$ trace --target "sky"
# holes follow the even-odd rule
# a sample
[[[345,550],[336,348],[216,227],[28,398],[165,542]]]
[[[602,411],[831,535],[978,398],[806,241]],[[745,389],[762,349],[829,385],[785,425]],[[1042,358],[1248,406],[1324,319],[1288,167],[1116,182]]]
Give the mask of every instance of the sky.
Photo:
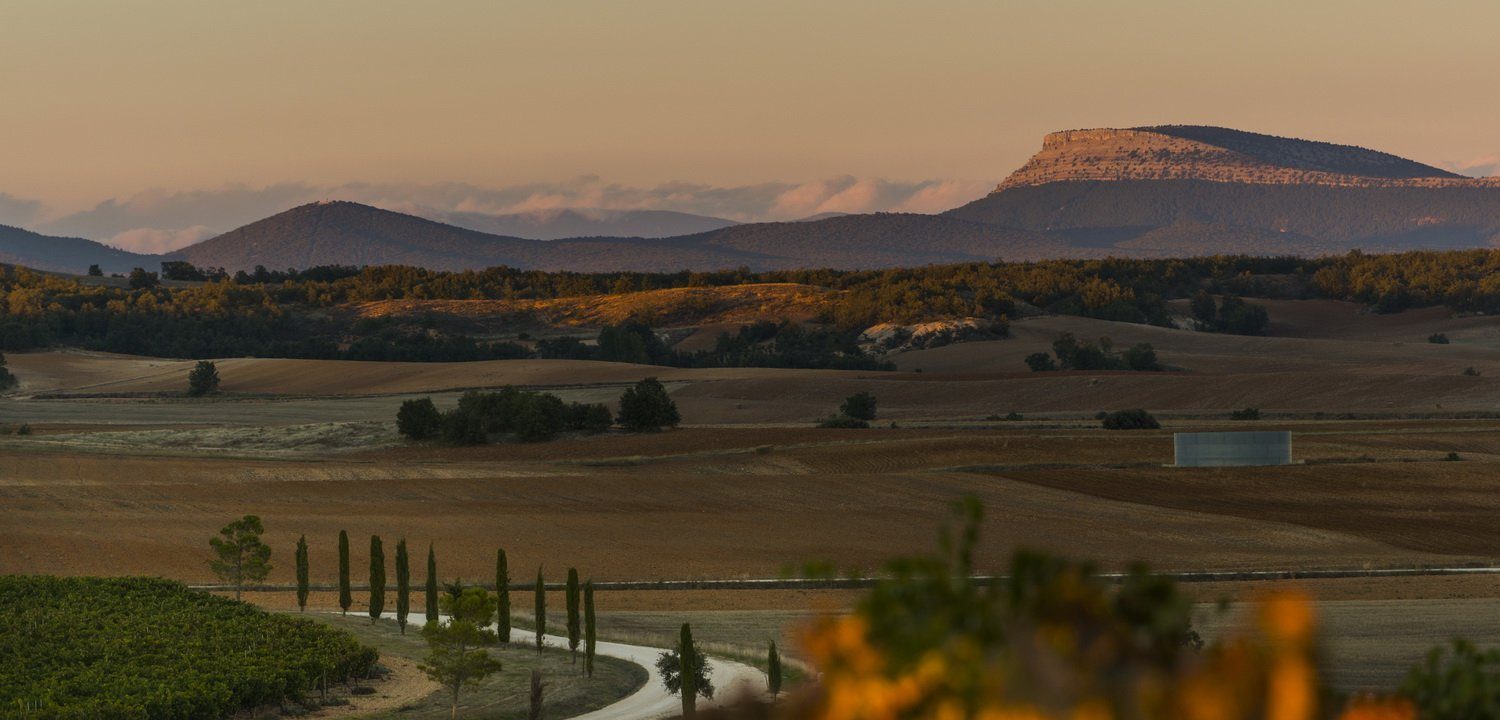
[[[170,249],[302,202],[331,197],[406,207],[507,212],[566,206],[669,209],[747,220],[788,219],[828,211],[939,211],[981,196],[1038,149],[1044,133],[1060,129],[1174,123],[1208,124],[1372,147],[1474,175],[1500,174],[1500,4],[1491,0],[1107,1],[666,0],[298,1],[7,0],[0,4],[0,222],[82,235],[138,249]]]

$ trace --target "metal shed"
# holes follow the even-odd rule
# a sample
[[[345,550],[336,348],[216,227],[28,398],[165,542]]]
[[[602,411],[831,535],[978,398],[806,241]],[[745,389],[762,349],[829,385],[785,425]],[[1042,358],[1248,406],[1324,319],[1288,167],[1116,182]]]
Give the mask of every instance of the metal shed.
[[[1181,467],[1262,466],[1292,464],[1291,451],[1291,434],[1287,431],[1248,431],[1242,432],[1174,433],[1175,465]]]

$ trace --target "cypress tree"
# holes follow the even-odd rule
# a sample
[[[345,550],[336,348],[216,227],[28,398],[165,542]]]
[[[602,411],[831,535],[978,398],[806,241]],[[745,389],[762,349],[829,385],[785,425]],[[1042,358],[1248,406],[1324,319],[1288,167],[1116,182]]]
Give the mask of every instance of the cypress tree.
[[[580,604],[580,591],[579,576],[576,568],[569,568],[567,577],[566,588],[567,635],[572,663],[576,668],[577,660],[577,652],[581,639]]]
[[[697,689],[697,670],[696,665],[697,659],[689,623],[683,623],[681,631],[678,656],[679,664],[680,692],[682,703],[683,718],[695,717]]]
[[[534,590],[535,606],[534,610],[535,620],[535,641],[539,656],[544,646],[544,638],[546,626],[546,611],[545,588],[542,570],[539,566]]]
[[[768,685],[773,698],[779,695],[782,683],[782,672],[781,663],[776,644],[773,640],[769,646],[767,665]]]
[[[597,631],[596,626],[594,595],[594,589],[591,580],[584,583],[583,591],[585,634],[585,646],[584,669],[587,676],[592,677],[594,670]]]
[[[300,612],[305,610],[310,592],[309,571],[308,548],[304,534],[299,539],[296,548],[295,557],[297,589],[297,600]]]
[[[497,613],[497,635],[501,643],[509,643],[512,628],[511,615],[511,604],[509,592],[510,579],[508,572],[508,561],[506,552],[500,548],[497,552],[496,569],[496,584],[498,604]]]
[[[426,622],[430,624],[437,623],[439,614],[438,601],[438,586],[435,556],[433,547],[430,543],[427,564],[427,574],[425,590],[425,606]]]
[[[352,604],[352,598],[350,582],[350,565],[348,536],[346,531],[340,530],[338,549],[339,557],[339,602],[342,614],[347,615],[348,610]]]
[[[403,537],[397,542],[395,564],[397,588],[396,613],[398,625],[403,636],[407,625],[410,608],[410,576],[409,559],[406,541]]]
[[[370,541],[370,597],[368,613],[373,624],[377,621],[384,609],[386,576],[384,551],[382,542],[378,535],[372,535]]]

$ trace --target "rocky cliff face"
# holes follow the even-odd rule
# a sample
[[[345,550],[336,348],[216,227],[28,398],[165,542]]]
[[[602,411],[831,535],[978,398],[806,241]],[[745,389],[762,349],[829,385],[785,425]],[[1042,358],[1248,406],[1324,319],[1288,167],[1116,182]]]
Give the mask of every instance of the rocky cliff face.
[[[1047,134],[1041,151],[997,187],[995,193],[1012,188],[1074,181],[1189,180],[1231,183],[1355,187],[1452,187],[1479,186],[1500,187],[1500,178],[1472,179],[1389,154],[1352,146],[1285,138],[1214,127],[1192,126],[1160,126],[1139,128],[1072,130]]]

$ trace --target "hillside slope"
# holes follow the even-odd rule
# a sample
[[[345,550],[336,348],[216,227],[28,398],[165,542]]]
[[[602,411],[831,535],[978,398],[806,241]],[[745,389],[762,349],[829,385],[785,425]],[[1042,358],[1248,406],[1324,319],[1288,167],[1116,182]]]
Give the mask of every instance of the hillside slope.
[[[522,213],[494,214],[474,212],[419,210],[417,214],[428,219],[468,229],[499,235],[541,240],[587,237],[624,237],[663,238],[710,231],[738,224],[726,219],[678,212],[651,210],[612,210],[577,208],[559,208]]]
[[[0,225],[0,264],[20,265],[35,269],[58,272],[83,273],[91,264],[98,264],[104,272],[127,272],[136,266],[155,270],[161,259],[155,256],[133,253],[81,238],[49,236],[14,227]]]

